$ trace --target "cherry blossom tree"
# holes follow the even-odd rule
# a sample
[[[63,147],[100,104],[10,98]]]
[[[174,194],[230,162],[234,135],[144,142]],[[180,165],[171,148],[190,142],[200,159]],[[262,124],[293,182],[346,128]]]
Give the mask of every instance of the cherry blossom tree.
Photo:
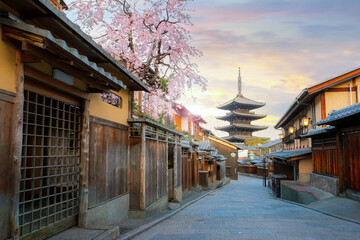
[[[171,102],[177,99],[188,89],[195,85],[199,86],[205,91],[207,83],[206,79],[199,75],[196,64],[191,61],[195,57],[200,57],[203,53],[191,45],[192,39],[187,27],[191,25],[190,16],[186,7],[188,0],[79,0],[74,0],[70,7],[76,14],[77,20],[89,34],[118,60],[124,62],[129,70],[146,83],[151,92],[143,98],[147,100],[148,105],[157,107],[157,111],[162,111],[171,108]]]

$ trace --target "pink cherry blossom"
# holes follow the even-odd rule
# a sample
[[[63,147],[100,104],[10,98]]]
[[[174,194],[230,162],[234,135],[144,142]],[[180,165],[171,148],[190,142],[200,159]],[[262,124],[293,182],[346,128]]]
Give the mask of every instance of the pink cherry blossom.
[[[145,104],[157,111],[169,111],[172,102],[179,98],[186,91],[196,84],[206,91],[207,81],[199,73],[196,65],[191,60],[195,57],[200,57],[203,53],[191,45],[191,36],[187,28],[191,23],[186,5],[191,0],[144,0],[140,1],[122,0],[74,0],[70,10],[76,13],[77,20],[86,32],[92,35],[96,41],[100,44],[117,59],[126,62],[127,68],[146,84],[150,88],[151,94],[144,94]],[[161,85],[161,78],[168,79],[167,86]]]

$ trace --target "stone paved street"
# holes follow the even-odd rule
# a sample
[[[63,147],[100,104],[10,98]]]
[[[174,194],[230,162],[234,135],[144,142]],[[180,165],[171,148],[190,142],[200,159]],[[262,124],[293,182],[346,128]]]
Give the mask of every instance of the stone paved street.
[[[262,186],[263,180],[249,177],[241,176],[239,181],[232,181],[229,185],[198,201],[172,217],[139,235],[134,239],[152,239],[156,240],[169,239],[264,239],[325,239],[329,240],[336,239],[360,239],[360,225],[335,218],[298,206],[274,199],[270,193]]]

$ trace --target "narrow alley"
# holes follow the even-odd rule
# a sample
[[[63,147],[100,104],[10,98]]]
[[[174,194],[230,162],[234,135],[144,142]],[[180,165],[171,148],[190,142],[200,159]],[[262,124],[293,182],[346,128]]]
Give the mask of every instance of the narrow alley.
[[[227,186],[196,202],[165,221],[137,236],[135,239],[211,239],[360,239],[360,225],[325,215],[302,207],[274,199],[271,193],[264,187],[261,179],[254,178],[243,176],[239,176],[239,181],[233,181]]]

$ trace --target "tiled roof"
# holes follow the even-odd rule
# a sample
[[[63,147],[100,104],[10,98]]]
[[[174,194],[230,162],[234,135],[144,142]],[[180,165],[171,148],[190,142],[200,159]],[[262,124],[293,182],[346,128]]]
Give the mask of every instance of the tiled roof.
[[[270,147],[277,144],[282,142],[282,139],[277,139],[272,141],[271,141],[267,143],[263,144],[257,147],[261,148]]]
[[[329,124],[331,125],[336,122],[356,115],[360,115],[360,103],[357,103],[350,106],[331,112],[328,117],[315,123],[314,125],[318,125]]]
[[[239,118],[252,119],[260,119],[265,117],[268,116],[263,114],[247,113],[246,113],[233,112],[229,113],[224,116],[215,117],[218,119],[223,120],[225,120],[234,118],[241,119]]]
[[[192,149],[192,147],[189,142],[190,141],[182,140],[182,146],[183,148]]]
[[[210,142],[205,141],[201,141],[197,143],[199,143],[199,149],[203,151],[214,151],[215,149],[216,148],[212,147]]]
[[[265,105],[265,103],[255,101],[247,98],[241,95],[238,95],[237,97],[223,104],[218,106],[219,109],[229,110],[227,109],[231,108],[236,108],[242,106],[247,106],[249,110],[250,109],[253,109],[261,107]]]
[[[267,157],[273,157],[278,158],[283,160],[290,159],[288,158],[304,155],[312,152],[311,148],[305,148],[307,149],[294,150],[288,151],[284,151],[274,152],[267,154]]]
[[[64,40],[55,38],[50,31],[42,29],[26,23],[4,18],[0,18],[0,23],[6,25],[10,26],[23,31],[28,32],[41,37],[50,41],[54,44],[70,54],[75,58],[79,60],[83,63],[111,81],[117,84],[126,90],[126,87],[122,81],[113,76],[95,63],[88,60],[86,56],[80,54],[76,49],[69,46],[67,44]]]
[[[304,135],[301,135],[301,137],[309,137],[325,133],[332,131],[336,129],[336,127],[332,126],[325,126],[327,127],[323,127],[318,129],[312,129],[309,131],[310,132]]]
[[[251,138],[251,136],[246,136],[239,135],[235,136],[228,136],[221,138],[227,141],[231,141],[229,142],[236,141],[243,141],[247,139]],[[233,143],[234,144],[240,148],[242,148],[242,146],[237,145],[239,144]]]
[[[257,131],[258,130],[263,130],[269,128],[266,126],[259,126],[250,124],[238,123],[234,123],[229,125],[219,127],[215,127],[216,130],[220,130],[225,131],[235,129],[245,129]]]

